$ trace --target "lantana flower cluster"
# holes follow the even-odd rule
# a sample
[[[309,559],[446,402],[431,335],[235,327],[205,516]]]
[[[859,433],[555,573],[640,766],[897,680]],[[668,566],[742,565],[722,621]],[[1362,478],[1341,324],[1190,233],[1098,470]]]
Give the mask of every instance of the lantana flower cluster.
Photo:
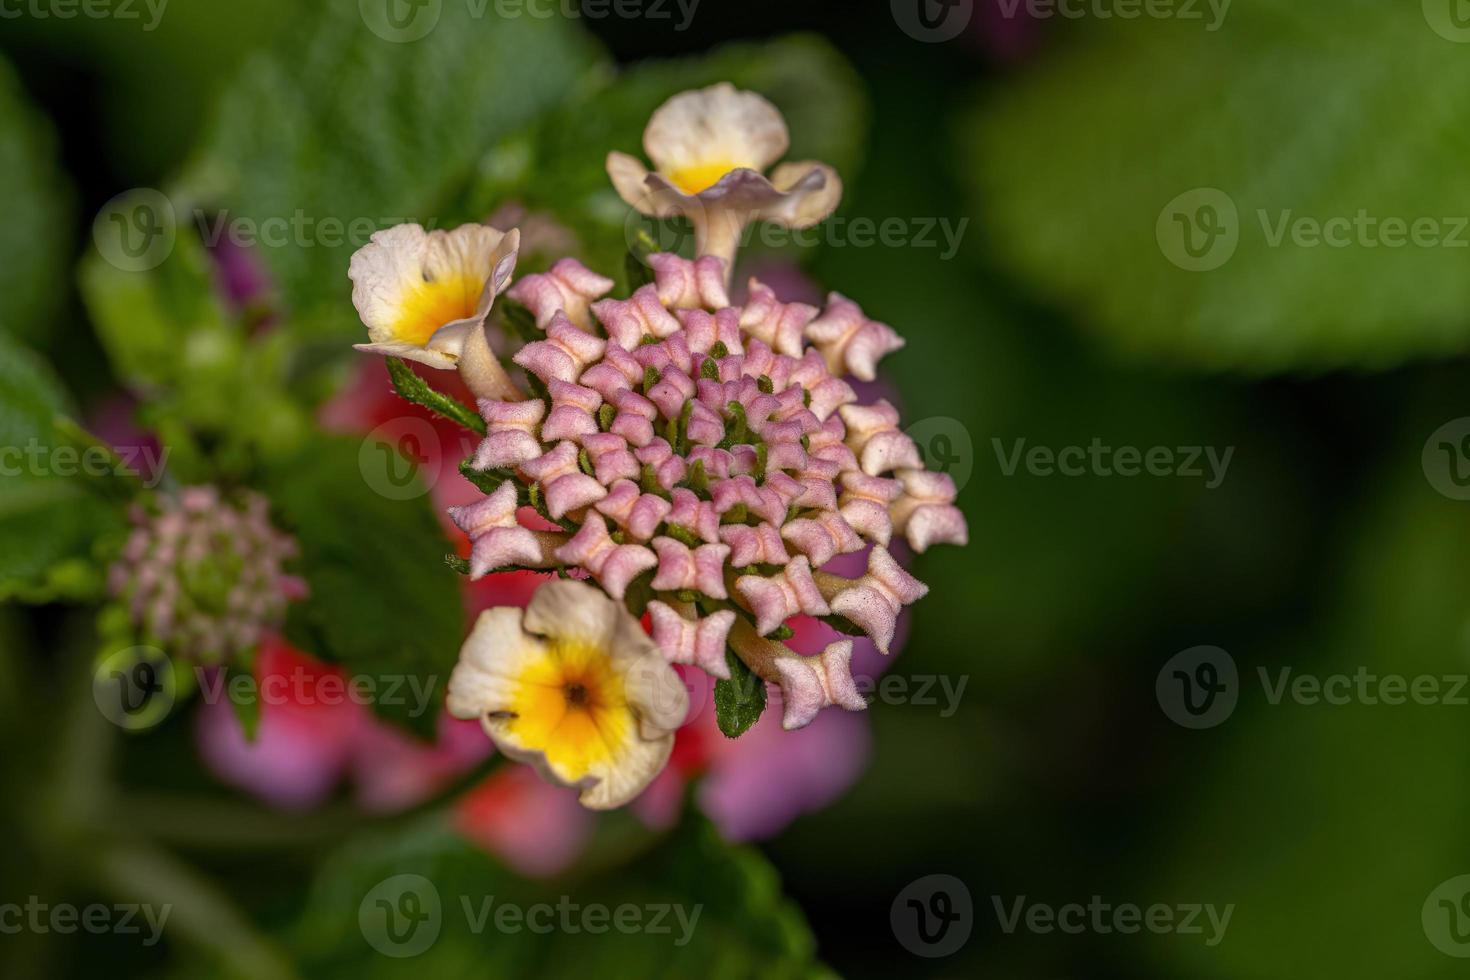
[[[873,381],[880,359],[904,346],[898,334],[837,292],[824,308],[786,301],[752,278],[743,303],[732,303],[730,287],[738,230],[754,219],[804,226],[830,215],[841,189],[834,171],[821,164],[787,164],[769,181],[760,172],[787,148],[785,123],[765,99],[722,85],[677,96],[656,113],[644,138],[650,156],[670,174],[641,172],[614,153],[608,170],[629,205],[660,215],[683,214],[700,230],[698,256],[647,255],[652,279],[618,299],[613,281],[569,258],[510,284],[507,294],[538,333],[509,358],[525,375],[524,389],[493,359],[456,365],[476,395],[487,433],[467,467],[487,495],[450,515],[471,540],[470,574],[529,569],[557,572],[525,609],[493,609],[481,615],[451,680],[448,707],[457,717],[478,718],[499,746],[600,808],[622,805],[642,791],[665,764],[689,701],[673,665],[687,665],[736,683],[750,674],[780,689],[784,728],[803,728],[824,708],[866,709],[851,672],[852,641],[838,640],[813,657],[785,646],[792,616],[817,617],[888,652],[900,611],[928,591],[888,550],[897,537],[919,553],[938,543],[964,544],[968,533],[949,476],[929,471],[888,400],[862,404],[849,380]],[[451,232],[382,232],[353,259],[354,294],[377,349],[445,368],[445,352],[488,348],[481,335],[490,304],[513,274],[515,233],[490,241],[477,225]],[[822,570],[836,557],[868,549],[866,573],[853,579]]]
[[[125,605],[142,638],[198,665],[222,663],[255,650],[264,632],[282,622],[289,602],[306,594],[305,582],[284,570],[297,553],[296,541],[270,524],[267,498],[246,490],[230,496],[211,486],[192,486],[175,495],[161,494],[131,509],[132,530],[119,559],[110,569],[110,592]]]

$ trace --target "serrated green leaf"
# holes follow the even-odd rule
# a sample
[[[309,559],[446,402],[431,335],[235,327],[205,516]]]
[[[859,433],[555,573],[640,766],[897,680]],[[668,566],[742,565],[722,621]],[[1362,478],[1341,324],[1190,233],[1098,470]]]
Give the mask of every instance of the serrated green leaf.
[[[372,230],[407,221],[444,227],[484,218],[454,203],[480,156],[498,138],[521,127],[568,92],[600,54],[578,29],[561,19],[496,16],[472,4],[434,4],[434,28],[419,39],[400,44],[376,34],[354,3],[331,3],[314,9],[273,50],[252,60],[225,93],[175,196],[183,202],[216,212],[209,226],[258,230],[260,249],[294,315],[290,329],[334,337],[351,337],[361,330],[347,297],[347,259]],[[281,233],[267,237],[269,219]]]
[[[714,690],[718,727],[727,738],[738,738],[759,720],[767,706],[767,696],[764,683],[732,650],[726,649],[726,660],[731,674],[730,678],[717,681]]]
[[[46,361],[0,333],[0,597],[15,596],[34,602],[90,594],[99,581],[74,564],[74,559],[91,557],[122,527],[121,510],[89,492],[82,479],[81,451],[61,438],[54,424],[58,416],[68,411],[65,395]]]
[[[144,390],[157,389],[175,382],[188,367],[188,347],[227,328],[225,315],[214,288],[209,260],[198,240],[187,229],[177,235],[167,258],[151,270],[126,270],[112,263],[94,249],[83,260],[78,275],[81,291],[92,322],[118,376],[130,386]]]
[[[1347,366],[1380,367],[1413,358],[1458,353],[1470,347],[1470,278],[1464,275],[1470,190],[1460,178],[1470,129],[1470,108],[1450,95],[1466,76],[1465,48],[1432,29],[1420,4],[1387,4],[1370,0],[1236,0],[1219,30],[1206,30],[1208,20],[1144,18],[1080,24],[1071,42],[989,97],[964,127],[963,173],[978,191],[977,225],[985,228],[993,258],[1125,352],[1192,366],[1269,371]],[[1293,230],[1300,219],[1333,226],[1334,244],[1302,245]],[[1381,225],[1428,220],[1434,244],[1420,246]],[[1359,213],[1380,224],[1365,232],[1354,227]]]
[[[306,651],[345,666],[351,673],[378,678],[377,691],[397,690],[396,705],[374,698],[374,708],[381,716],[427,734],[433,731],[438,706],[465,633],[460,579],[443,561],[449,545],[426,496],[394,501],[378,494],[365,479],[359,465],[359,444],[354,440],[322,439],[310,445],[299,457],[272,469],[262,482],[285,527],[300,543],[302,572],[310,589],[310,598],[292,605],[289,634]],[[433,695],[425,706],[411,695],[410,680]]]
[[[66,256],[71,234],[70,197],[58,170],[54,141],[45,123],[27,106],[18,81],[7,62],[0,60],[0,175],[0,209],[6,217],[0,229],[0,329],[36,342],[55,326],[51,319],[65,294]]]

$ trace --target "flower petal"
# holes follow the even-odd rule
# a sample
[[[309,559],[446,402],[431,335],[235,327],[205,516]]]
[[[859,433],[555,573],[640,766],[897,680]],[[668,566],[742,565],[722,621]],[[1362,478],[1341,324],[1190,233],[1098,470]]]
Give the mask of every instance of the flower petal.
[[[763,171],[785,154],[789,144],[789,133],[780,112],[766,99],[756,93],[738,90],[726,81],[704,89],[682,92],[666,101],[652,116],[644,134],[644,149],[658,170],[694,194],[715,183],[724,174],[739,167]]]

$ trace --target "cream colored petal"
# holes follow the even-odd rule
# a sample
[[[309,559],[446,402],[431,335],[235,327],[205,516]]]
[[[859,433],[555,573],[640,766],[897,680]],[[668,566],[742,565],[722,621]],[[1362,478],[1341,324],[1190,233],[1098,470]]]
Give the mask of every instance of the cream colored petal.
[[[425,232],[419,225],[401,225],[378,233],[351,258],[348,275],[354,283],[353,300],[374,344],[401,343],[416,347],[432,347],[458,357],[459,351],[445,342],[430,343],[448,327],[472,320],[484,321],[498,292],[506,287],[513,272],[520,234],[472,224],[448,231]]]
[[[628,613],[596,587],[577,580],[557,579],[541,584],[525,611],[524,626],[528,631],[544,636],[581,643],[601,649],[607,649],[615,633],[620,616],[626,617]]]
[[[669,99],[653,115],[644,133],[644,149],[658,171],[666,175],[713,166],[724,166],[726,170],[746,167],[762,172],[787,152],[790,138],[783,118],[774,105],[756,93],[738,90],[726,81],[703,89],[683,92]]]
[[[422,267],[426,279],[435,280],[470,272],[487,275],[494,264],[492,260],[507,233],[486,225],[466,224],[452,230],[435,230],[428,233]]]
[[[462,648],[448,686],[447,708],[454,717],[466,720],[486,718],[488,714],[508,709],[526,670],[537,661],[550,655],[546,643],[522,630],[522,610],[512,607],[496,607],[482,613]],[[487,719],[486,731],[494,736]]]
[[[626,154],[614,151],[609,153],[606,162],[606,169],[610,179],[622,200],[640,213],[651,217],[667,217],[676,212],[669,210],[670,203],[666,196],[651,193],[645,182],[649,175],[648,169],[636,159]]]
[[[403,224],[374,233],[367,244],[354,253],[349,264],[349,278],[353,283],[352,301],[374,342],[392,342],[392,329],[400,314],[405,296],[422,282],[422,259],[427,248],[428,234],[418,224]]]
[[[476,317],[452,322],[439,329],[426,345],[429,350],[451,354],[456,360],[462,356],[466,341],[474,329],[481,327],[483,319]]]
[[[379,354],[383,356],[412,360],[438,369],[453,370],[457,365],[457,357],[453,354],[396,341],[388,341],[380,343],[358,344],[353,347],[360,351]]]
[[[831,215],[841,201],[843,187],[841,180],[835,169],[823,163],[807,161],[798,163],[784,163],[771,173],[771,183],[783,195],[780,200],[764,206],[759,214],[759,218],[793,228],[805,228],[816,224]]]
[[[598,779],[595,784],[583,790],[579,796],[579,802],[588,809],[605,810],[623,806],[638,796],[666,766],[673,748],[674,735],[670,733],[651,741],[640,736],[635,728],[631,730],[608,763],[593,767],[592,774]]]

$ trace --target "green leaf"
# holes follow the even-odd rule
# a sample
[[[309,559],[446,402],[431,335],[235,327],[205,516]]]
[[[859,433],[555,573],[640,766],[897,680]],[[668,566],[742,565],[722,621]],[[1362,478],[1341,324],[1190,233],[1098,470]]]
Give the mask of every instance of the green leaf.
[[[397,358],[387,358],[387,368],[396,392],[405,400],[426,408],[433,412],[481,435],[486,433],[486,422],[477,413],[451,397],[433,389],[403,361]]]
[[[209,260],[198,240],[187,229],[177,235],[167,257],[154,268],[143,270],[121,268],[95,249],[84,258],[78,274],[81,292],[98,335],[119,378],[136,389],[155,390],[174,383],[190,366],[189,349],[200,347],[227,329],[224,311],[215,292]],[[126,200],[118,205],[118,212],[127,214]],[[148,206],[148,202],[140,198],[137,206]]]
[[[732,674],[730,678],[717,681],[714,690],[718,727],[727,738],[737,738],[746,732],[761,716],[767,706],[767,696],[764,682],[731,650],[726,648],[726,661]]]
[[[449,545],[426,496],[392,501],[371,488],[360,466],[361,446],[356,440],[320,439],[294,459],[268,472],[263,485],[275,504],[283,527],[296,536],[301,548],[301,567],[310,589],[309,599],[293,605],[288,630],[294,641],[306,651],[345,666],[351,674],[375,678],[377,692],[397,691],[397,697],[373,699],[378,714],[425,734],[432,732],[440,701],[465,634],[460,579],[443,561]],[[428,691],[426,703],[415,693]]]
[[[1421,910],[1436,887],[1470,868],[1463,816],[1470,806],[1470,759],[1464,751],[1464,685],[1470,581],[1470,515],[1463,503],[1440,497],[1416,471],[1369,512],[1366,532],[1350,548],[1348,570],[1318,628],[1274,651],[1233,650],[1240,677],[1238,707],[1216,728],[1188,732],[1188,785],[1194,789],[1170,824],[1183,829],[1169,841],[1148,834],[1146,867],[1160,869],[1146,892],[1238,906],[1224,942],[1209,950],[1200,942],[1156,941],[1156,956],[1168,962],[1160,975],[1242,977],[1321,975],[1343,978],[1464,976],[1463,965],[1433,947],[1421,922]],[[1319,678],[1319,694],[1306,700],[1293,697],[1291,684]],[[1415,701],[1416,682],[1435,692],[1429,704]],[[1424,432],[1413,430],[1401,448],[1410,452]],[[1403,686],[1396,696],[1382,681],[1395,675]]]
[[[565,95],[600,54],[579,31],[560,18],[475,16],[475,5],[445,2],[416,10],[438,19],[426,36],[403,44],[384,39],[391,29],[366,23],[357,3],[331,3],[312,11],[267,54],[253,58],[225,93],[175,197],[211,211],[206,236],[225,229],[252,231],[293,315],[292,328],[330,337],[354,336],[361,328],[348,300],[347,259],[371,231],[409,220],[444,227],[484,217],[454,203],[480,156],[493,141],[522,126]]]
[[[802,913],[782,892],[778,874],[755,848],[727,846],[705,820],[688,818],[669,838],[656,839],[636,830],[635,844],[654,845],[634,862],[620,862],[609,870],[548,884],[515,878],[484,853],[433,820],[393,833],[356,840],[325,861],[290,936],[304,975],[327,978],[407,976],[400,967],[411,962],[414,975],[494,977],[632,976],[805,977],[816,971],[815,944]],[[619,907],[625,917],[637,915],[641,928],[614,926]],[[397,915],[394,932],[387,932],[387,912]],[[604,929],[587,915],[606,916]],[[404,912],[430,916],[410,922]],[[413,951],[413,959],[390,959]]]
[[[600,89],[545,116],[530,135],[519,134],[485,159],[481,179],[470,197],[479,209],[489,209],[508,196],[518,197],[531,206],[559,213],[584,241],[586,258],[600,271],[615,275],[629,259],[630,247],[644,252],[672,248],[678,241],[667,233],[651,247],[646,222],[630,219],[630,211],[613,190],[605,170],[606,153],[615,149],[643,158],[642,133],[654,109],[677,92],[725,81],[764,94],[785,114],[793,143],[786,159],[823,161],[837,168],[845,180],[853,181],[866,137],[868,111],[860,80],[851,64],[828,41],[813,35],[796,35],[756,44],[733,44],[699,57],[640,63]],[[502,166],[507,157],[514,158],[515,166]]]
[[[18,81],[7,62],[0,60],[0,175],[0,210],[6,217],[0,229],[0,329],[36,342],[55,326],[53,317],[65,292],[66,260],[71,234],[70,195],[58,171],[53,137],[44,121],[27,106]]]
[[[1470,105],[1448,96],[1470,72],[1463,47],[1430,28],[1418,6],[1363,0],[1237,0],[1223,30],[1206,30],[1206,22],[1147,18],[1080,25],[1072,42],[987,99],[965,129],[962,170],[978,192],[976,224],[987,229],[991,256],[1124,352],[1193,366],[1261,371],[1390,365],[1412,358],[1462,352],[1470,345],[1470,278],[1463,273],[1469,233],[1454,216],[1470,215],[1470,186],[1460,179],[1470,128]],[[1331,232],[1341,245],[1301,245],[1294,230],[1299,219],[1340,222]],[[1382,223],[1430,221],[1422,247]],[[1352,226],[1360,213],[1377,225],[1366,232]]]
[[[122,528],[121,509],[90,493],[82,478],[84,453],[60,435],[54,422],[68,410],[67,400],[48,363],[0,333],[0,598],[15,596],[34,602],[93,593],[100,582],[79,559],[93,559]]]

